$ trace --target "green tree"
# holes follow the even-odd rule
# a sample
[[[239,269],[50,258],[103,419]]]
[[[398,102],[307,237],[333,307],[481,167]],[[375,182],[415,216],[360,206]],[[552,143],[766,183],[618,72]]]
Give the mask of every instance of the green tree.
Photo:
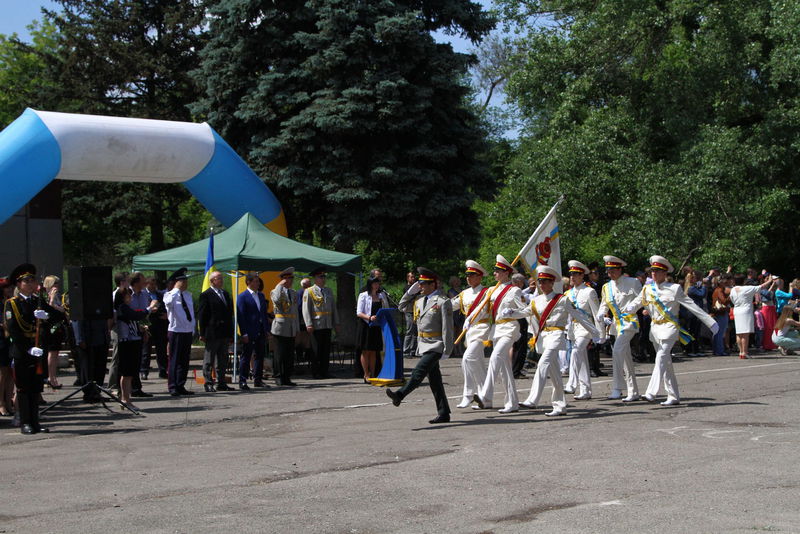
[[[493,22],[477,3],[461,0],[437,0],[353,2],[342,0],[309,0],[305,2],[268,2],[261,0],[219,0],[210,5],[210,41],[202,54],[203,62],[195,77],[205,84],[205,96],[195,108],[239,150],[277,193],[288,216],[289,226],[297,235],[342,250],[381,251],[414,260],[444,257],[477,243],[477,218],[471,207],[477,191],[490,178],[482,156],[486,148],[480,123],[468,101],[469,89],[465,75],[474,57],[455,53],[449,44],[437,44],[429,33],[443,28],[477,41],[491,29]]]
[[[497,204],[517,203],[501,221],[520,237],[529,233],[561,192],[568,197],[559,213],[564,254],[590,260],[611,251],[642,265],[652,252],[702,265],[731,263],[740,269],[751,263],[786,272],[797,267],[796,251],[800,240],[788,227],[797,199],[798,176],[797,65],[797,3],[761,0],[746,3],[703,0],[528,1],[500,0],[503,16],[524,31],[506,89],[524,116],[526,131],[517,156],[508,168],[507,184]]]
[[[187,106],[199,97],[199,89],[188,73],[199,65],[198,51],[204,44],[202,29],[204,10],[197,3],[178,0],[59,0],[61,11],[45,11],[45,19],[58,28],[58,45],[55,53],[46,56],[51,99],[58,103],[55,110],[129,117],[185,121],[193,120]],[[64,215],[65,255],[68,262],[100,262],[116,264],[128,263],[133,252],[158,250],[202,236],[209,216],[181,185],[117,184],[94,182],[64,182]]]
[[[22,44],[16,33],[10,36],[0,35],[0,128],[4,128],[14,120],[28,107],[38,108],[47,106],[50,92],[55,85],[47,77],[45,56],[54,53],[57,47],[57,39],[55,26],[47,21],[35,22],[28,26],[31,37],[31,44]]]

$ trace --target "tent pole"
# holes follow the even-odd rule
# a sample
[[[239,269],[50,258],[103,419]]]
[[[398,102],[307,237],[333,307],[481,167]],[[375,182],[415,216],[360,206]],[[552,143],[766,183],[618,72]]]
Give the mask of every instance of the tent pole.
[[[233,347],[234,359],[233,357],[234,368],[232,372],[232,387],[236,384],[240,383],[238,379],[239,360],[237,348],[238,340],[238,307],[236,304],[238,297],[238,284],[239,272],[237,267],[236,275],[231,277],[232,285],[232,299],[234,304],[233,308],[234,314],[234,326]]]

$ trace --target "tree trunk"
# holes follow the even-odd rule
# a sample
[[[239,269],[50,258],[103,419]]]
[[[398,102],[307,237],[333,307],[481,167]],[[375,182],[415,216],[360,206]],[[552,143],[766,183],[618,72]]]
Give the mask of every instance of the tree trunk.
[[[355,277],[347,273],[337,273],[337,298],[336,300],[337,310],[340,320],[339,332],[337,336],[338,341],[341,348],[348,347],[350,348],[355,347],[356,341],[357,324],[356,309],[356,296]]]

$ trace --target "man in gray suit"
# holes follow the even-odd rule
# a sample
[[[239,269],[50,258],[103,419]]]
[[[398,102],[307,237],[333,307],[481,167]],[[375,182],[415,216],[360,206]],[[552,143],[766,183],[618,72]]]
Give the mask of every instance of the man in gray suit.
[[[291,381],[291,375],[293,371],[294,341],[299,329],[299,321],[297,311],[297,298],[296,291],[292,289],[295,268],[289,267],[279,273],[280,281],[271,292],[270,297],[273,304],[275,317],[272,323],[271,332],[275,339],[275,352],[273,370],[277,385],[292,386],[297,385]]]
[[[413,315],[418,331],[417,350],[420,360],[412,372],[410,380],[395,392],[387,388],[386,393],[392,400],[394,406],[398,406],[406,396],[420,385],[423,379],[427,376],[437,407],[438,416],[428,422],[432,424],[450,422],[450,410],[442,380],[439,364],[440,359],[449,357],[453,348],[453,319],[451,301],[438,290],[439,278],[434,272],[423,267],[418,267],[419,279],[403,296],[399,303],[399,309],[404,312],[413,310]]]
[[[324,267],[320,267],[309,273],[314,279],[314,285],[304,291],[302,299],[302,314],[308,333],[314,338],[312,364],[312,378],[330,378],[329,367],[332,329],[336,327],[339,323],[335,299],[332,290],[326,287],[326,271]]]

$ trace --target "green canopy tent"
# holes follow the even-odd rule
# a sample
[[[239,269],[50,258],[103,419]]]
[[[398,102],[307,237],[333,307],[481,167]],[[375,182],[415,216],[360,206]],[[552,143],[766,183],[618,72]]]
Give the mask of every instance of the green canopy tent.
[[[361,266],[361,256],[331,251],[298,242],[279,235],[266,228],[255,216],[248,212],[233,225],[224,231],[214,236],[214,264],[217,269],[223,271],[280,271],[289,266],[294,266],[299,272],[308,272],[319,266],[326,266],[330,271],[359,273]],[[204,271],[208,248],[209,239],[207,238],[190,244],[159,252],[133,257],[133,270],[170,270],[186,267],[191,271]]]
[[[291,265],[301,272],[308,272],[319,266],[324,266],[331,272],[347,272],[360,277],[361,256],[331,251],[300,243],[277,234],[268,229],[252,214],[248,212],[233,225],[224,231],[214,236],[214,267],[220,271],[235,271],[237,279],[240,271],[280,271]],[[184,267],[191,271],[204,272],[208,251],[209,237],[190,244],[159,252],[133,257],[133,270],[173,270]],[[238,316],[234,313],[235,320],[234,345],[235,362],[233,368],[234,380],[238,371]]]

